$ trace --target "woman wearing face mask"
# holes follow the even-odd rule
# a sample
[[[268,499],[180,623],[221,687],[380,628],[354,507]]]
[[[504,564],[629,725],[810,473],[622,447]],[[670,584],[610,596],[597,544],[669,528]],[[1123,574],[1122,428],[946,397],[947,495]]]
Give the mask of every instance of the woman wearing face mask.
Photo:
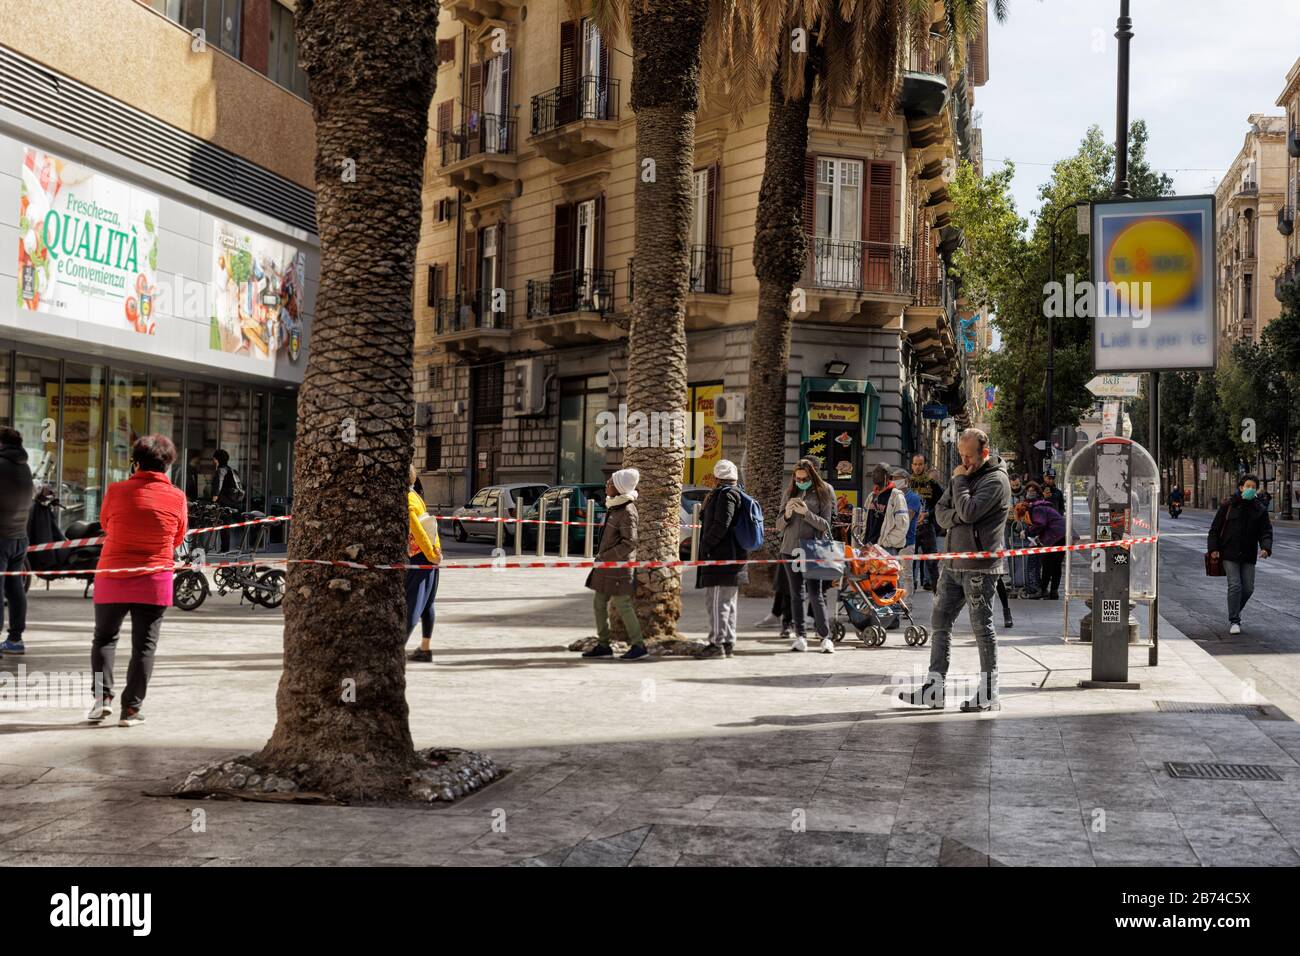
[[[1254,474],[1246,474],[1238,481],[1238,492],[1219,507],[1209,531],[1207,545],[1210,556],[1220,557],[1227,582],[1227,600],[1231,635],[1241,634],[1240,614],[1253,592],[1257,556],[1266,559],[1270,557],[1273,546],[1271,524],[1267,510],[1258,499],[1259,480]]]
[[[829,539],[835,510],[835,498],[830,488],[821,478],[814,464],[806,458],[799,461],[793,473],[777,524],[777,530],[782,534],[781,552],[786,561],[783,565],[789,584],[795,636],[791,646],[791,651],[806,652],[806,605],[811,598],[816,631],[823,653],[834,653],[834,645],[830,639],[825,590],[830,582],[822,580],[807,580],[796,566],[794,553],[803,541],[809,539]]]

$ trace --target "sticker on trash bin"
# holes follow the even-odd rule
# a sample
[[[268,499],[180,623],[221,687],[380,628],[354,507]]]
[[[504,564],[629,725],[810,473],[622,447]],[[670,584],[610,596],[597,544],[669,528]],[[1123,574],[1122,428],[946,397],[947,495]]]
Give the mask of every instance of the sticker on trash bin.
[[[1112,540],[1112,530],[1110,524],[1099,524],[1097,527],[1097,541],[1108,541]]]
[[[1101,620],[1103,624],[1112,623],[1120,623],[1121,619],[1121,601],[1117,599],[1102,599],[1102,613]]]
[[[1098,516],[1098,522],[1109,524],[1111,517],[1110,511],[1106,510],[1100,510]]]
[[[1128,562],[1128,557],[1127,553],[1119,549],[1114,549],[1113,560],[1113,564],[1117,566],[1126,565]]]

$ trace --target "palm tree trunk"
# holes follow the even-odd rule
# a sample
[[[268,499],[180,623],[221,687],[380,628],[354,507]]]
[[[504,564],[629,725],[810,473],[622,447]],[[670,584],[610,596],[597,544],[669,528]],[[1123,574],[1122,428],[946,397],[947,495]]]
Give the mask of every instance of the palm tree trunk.
[[[771,81],[764,171],[756,214],[753,256],[759,291],[757,314],[751,337],[745,455],[745,478],[748,492],[758,501],[767,516],[765,554],[779,558],[779,538],[775,520],[780,508],[785,467],[786,397],[792,324],[791,295],[801,275],[807,251],[803,221],[804,171],[812,86],[811,73],[805,80],[803,96],[787,100],[778,66]],[[752,565],[746,594],[769,595],[778,565]]]
[[[640,0],[629,4],[633,65],[631,105],[636,115],[635,252],[635,295],[628,349],[628,414],[669,415],[682,423],[687,403],[687,350],[685,312],[689,275],[689,231],[691,222],[695,119],[699,98],[700,50],[710,0]],[[685,460],[685,436],[663,443],[658,429],[651,429],[650,442],[628,444],[623,463],[641,472],[638,555],[641,560],[674,560],[678,554],[680,493]],[[636,605],[646,638],[676,638],[681,608],[681,574],[678,568],[639,569]]]
[[[299,0],[296,16],[300,57],[309,77],[316,128],[316,191],[322,264],[308,362],[299,397],[290,559],[345,559],[384,563],[405,562],[408,527],[406,497],[413,438],[413,285],[429,107],[435,87],[437,4],[418,0]],[[403,646],[407,637],[402,572],[341,570],[325,566],[290,564],[285,601],[284,667],[277,695],[277,724],[258,761],[271,770],[291,772],[301,785],[339,795],[375,797],[398,793],[417,760],[408,724]]]

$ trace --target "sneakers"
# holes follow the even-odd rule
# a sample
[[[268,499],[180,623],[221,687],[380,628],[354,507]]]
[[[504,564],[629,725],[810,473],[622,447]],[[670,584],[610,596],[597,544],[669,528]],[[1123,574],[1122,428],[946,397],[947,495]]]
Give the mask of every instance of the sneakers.
[[[781,629],[779,637],[783,640],[790,640],[792,637],[791,627],[789,623],[782,623]]]
[[[934,680],[927,680],[921,687],[911,691],[900,691],[897,696],[899,700],[912,705],[927,707],[931,709],[942,710],[945,706],[944,686],[941,682]]]
[[[1239,623],[1233,622],[1230,627],[1229,632],[1230,635],[1238,635],[1242,633],[1242,629]]]
[[[722,645],[710,643],[700,650],[693,654],[694,659],[705,660],[722,658],[729,656]]]
[[[775,629],[781,625],[781,620],[778,615],[769,613],[768,615],[754,624],[753,627],[759,629]]]
[[[643,644],[635,644],[630,647],[628,651],[621,655],[619,655],[621,660],[637,660],[648,656],[648,651]]]
[[[104,703],[97,703],[93,704],[88,713],[86,719],[90,723],[100,723],[111,715],[111,705],[112,699],[108,698]]]
[[[118,723],[118,727],[129,727],[139,725],[146,721],[138,708],[128,708],[124,710]]]
[[[22,640],[14,640],[10,639],[0,643],[0,653],[15,655],[21,655],[25,654],[25,646]]]
[[[730,658],[734,656],[734,643],[725,643],[723,646],[724,653],[726,658]]]
[[[803,652],[807,650],[807,643],[805,637],[800,634],[793,639],[790,650],[794,652]]]
[[[407,657],[408,661],[415,662],[421,662],[432,663],[432,654],[431,649],[416,649]]]
[[[823,654],[831,654],[835,652],[835,646],[833,641],[828,637],[824,637],[820,643],[820,649]]]
[[[582,653],[582,657],[587,658],[596,658],[613,657],[613,651],[609,644],[599,643],[589,650]]]
[[[960,710],[966,713],[1000,711],[1001,707],[998,690],[999,686],[999,676],[997,671],[981,672],[979,676],[975,694],[960,705]]]

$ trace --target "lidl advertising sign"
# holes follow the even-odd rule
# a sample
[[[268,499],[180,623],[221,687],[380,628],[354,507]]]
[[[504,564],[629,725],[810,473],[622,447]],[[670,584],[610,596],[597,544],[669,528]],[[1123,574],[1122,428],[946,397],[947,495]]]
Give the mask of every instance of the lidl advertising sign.
[[[1214,369],[1216,358],[1214,199],[1211,195],[1135,201],[1121,200],[1094,202],[1091,215],[1094,336],[1094,368],[1099,372],[1128,372]]]

